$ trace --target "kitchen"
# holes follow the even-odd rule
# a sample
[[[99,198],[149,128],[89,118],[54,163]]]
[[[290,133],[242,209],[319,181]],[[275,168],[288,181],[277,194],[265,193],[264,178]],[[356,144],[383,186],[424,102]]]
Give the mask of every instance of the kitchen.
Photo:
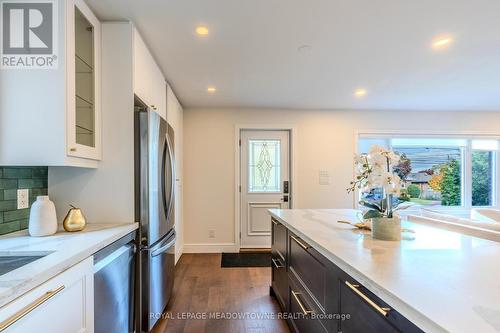
[[[499,252],[498,192],[499,96],[495,89],[499,72],[497,2],[486,0],[475,3],[444,1],[442,7],[422,4],[321,1],[316,3],[199,1],[145,2],[106,0],[2,1],[2,64],[0,80],[0,332],[88,332],[460,332],[464,331],[499,332],[498,273],[493,261]],[[370,178],[348,193],[349,182],[363,179],[355,154],[376,162],[378,146],[385,156],[394,156],[388,182]],[[395,240],[383,240],[386,230],[376,227],[391,217],[397,229]]]

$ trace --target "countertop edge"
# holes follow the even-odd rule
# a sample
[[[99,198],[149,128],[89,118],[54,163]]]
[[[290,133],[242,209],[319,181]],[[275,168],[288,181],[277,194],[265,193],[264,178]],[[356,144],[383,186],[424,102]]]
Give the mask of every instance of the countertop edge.
[[[0,299],[0,308],[6,306],[20,297],[21,297],[30,291],[46,282],[94,254],[98,251],[114,242],[115,241],[138,229],[139,225],[137,222],[133,223],[120,225],[114,225],[108,229],[101,229],[104,230],[108,230],[114,228],[124,228],[122,230],[100,242],[75,254],[68,259],[51,266],[41,273],[35,276],[26,283],[20,283],[20,285],[13,287],[10,294],[6,292]]]
[[[277,215],[271,210],[269,210],[269,214],[311,245],[321,254],[330,261],[358,281],[365,287],[395,309],[405,317],[425,332],[448,333],[449,331],[445,329],[423,314],[416,309],[385,289],[385,288],[372,280],[367,276],[353,267],[333,253],[327,250],[315,241]]]

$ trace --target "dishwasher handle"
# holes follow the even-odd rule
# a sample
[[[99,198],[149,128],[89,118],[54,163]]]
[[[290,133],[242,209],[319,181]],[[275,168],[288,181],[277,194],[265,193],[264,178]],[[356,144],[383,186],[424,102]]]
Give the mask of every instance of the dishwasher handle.
[[[94,263],[94,274],[98,272],[102,269],[127,252],[135,253],[135,248],[136,248],[134,243],[126,243],[128,244],[122,246],[110,254],[98,261]]]

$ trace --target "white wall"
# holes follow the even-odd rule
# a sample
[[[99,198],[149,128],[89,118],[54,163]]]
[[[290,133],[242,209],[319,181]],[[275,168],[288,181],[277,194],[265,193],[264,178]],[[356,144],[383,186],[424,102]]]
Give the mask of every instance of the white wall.
[[[352,161],[355,143],[355,131],[368,129],[385,130],[486,131],[500,134],[500,112],[453,112],[339,111],[327,111],[260,109],[186,109],[184,116],[184,252],[229,250],[235,242],[234,230],[235,146],[235,124],[280,124],[295,125],[297,129],[295,162],[297,184],[292,185],[299,192],[295,196],[295,208],[344,208],[353,206],[353,196],[345,193],[353,174]],[[330,185],[319,185],[318,170],[328,170],[330,174]],[[208,239],[208,230],[215,230],[217,237]]]

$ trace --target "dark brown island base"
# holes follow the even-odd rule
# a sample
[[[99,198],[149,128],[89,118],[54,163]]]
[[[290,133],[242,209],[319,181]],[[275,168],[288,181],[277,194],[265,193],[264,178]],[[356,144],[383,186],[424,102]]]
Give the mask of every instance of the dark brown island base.
[[[272,222],[272,280],[270,292],[278,301],[292,331],[303,333],[327,332],[358,333],[390,333],[394,332],[419,333],[424,332],[376,296],[322,255],[311,246],[287,228],[275,218],[271,218]]]

